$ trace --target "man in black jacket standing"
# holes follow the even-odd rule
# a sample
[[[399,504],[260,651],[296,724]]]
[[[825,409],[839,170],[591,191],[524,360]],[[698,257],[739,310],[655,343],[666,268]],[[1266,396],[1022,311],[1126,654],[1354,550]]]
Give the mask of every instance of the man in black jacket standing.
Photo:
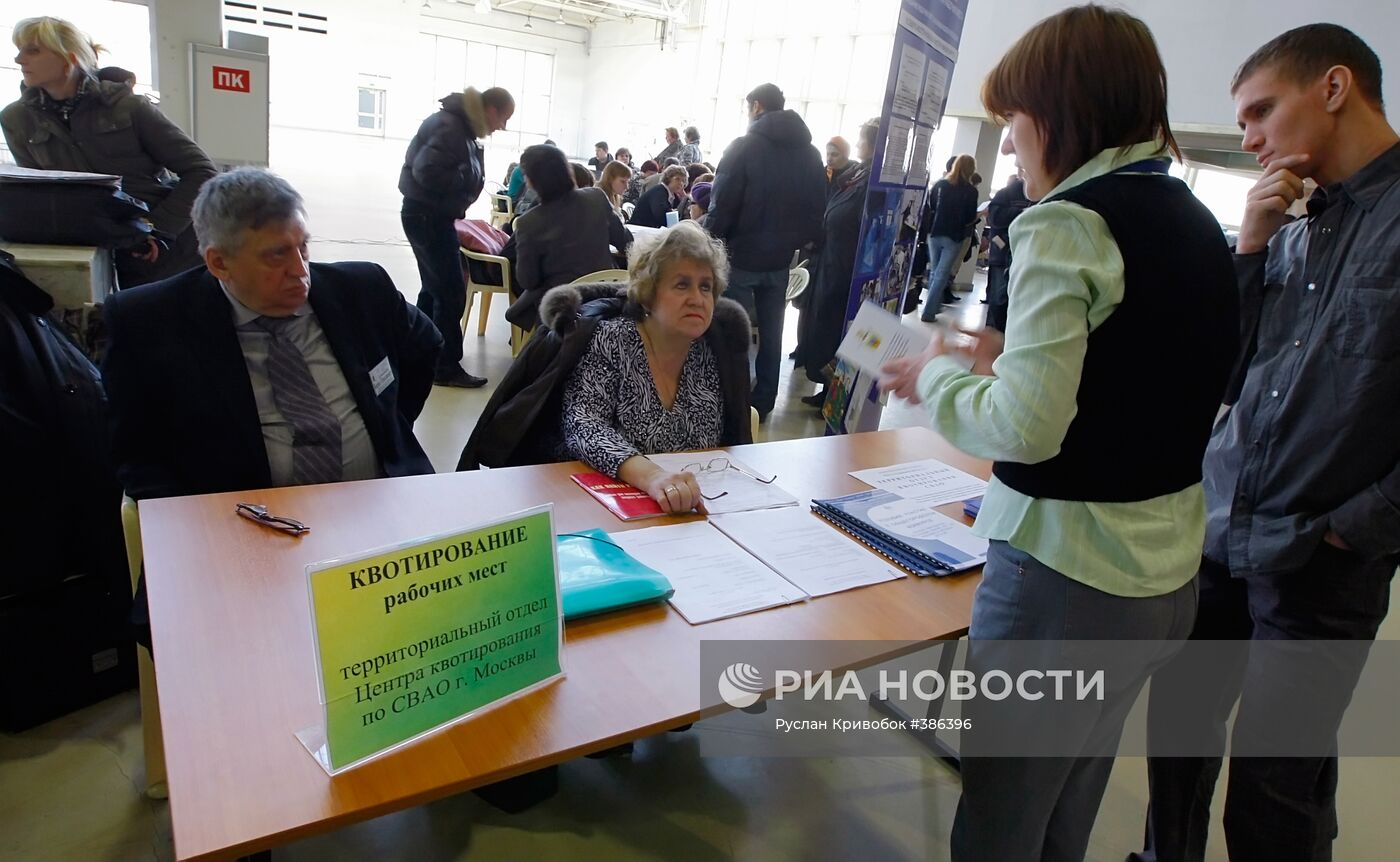
[[[770,83],[755,88],[746,98],[750,119],[749,132],[732,143],[718,165],[708,220],[709,233],[727,242],[732,268],[728,295],[743,305],[760,330],[752,403],[763,422],[772,410],[776,399],[788,271],[794,251],[820,238],[825,200],[826,177],[821,155],[812,144],[811,133],[798,113],[784,109],[785,97],[777,86]]]
[[[484,188],[483,150],[478,140],[505,128],[515,108],[512,95],[501,87],[480,92],[470,89],[441,98],[442,109],[425,120],[408,146],[398,185],[404,199],[401,214],[404,231],[414,251],[422,283],[416,306],[432,319],[445,342],[434,375],[434,384],[468,388],[484,386],[487,379],[469,374],[461,367],[463,334],[460,322],[465,309],[465,288],[454,220],[462,217]]]

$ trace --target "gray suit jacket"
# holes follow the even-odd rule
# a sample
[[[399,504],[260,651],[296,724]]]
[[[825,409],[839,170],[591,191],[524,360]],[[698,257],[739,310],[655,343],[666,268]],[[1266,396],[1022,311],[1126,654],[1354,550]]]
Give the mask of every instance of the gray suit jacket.
[[[616,267],[609,245],[623,252],[633,239],[615,213],[605,194],[597,188],[573,189],[561,198],[539,205],[515,220],[513,228],[517,251],[515,282],[519,296],[505,314],[509,322],[528,330],[538,322],[537,310],[540,300],[547,290],[593,272]]]

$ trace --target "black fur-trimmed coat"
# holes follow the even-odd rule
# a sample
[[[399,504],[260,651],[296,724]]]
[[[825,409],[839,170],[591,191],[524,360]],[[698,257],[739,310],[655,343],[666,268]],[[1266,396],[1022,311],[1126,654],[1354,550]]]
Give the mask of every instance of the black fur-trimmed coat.
[[[457,470],[549,463],[558,459],[562,397],[569,376],[587,351],[600,321],[630,313],[623,283],[594,283],[555,287],[546,294],[539,307],[541,324],[514,362],[488,402],[459,459]],[[750,420],[751,389],[748,360],[750,322],[740,304],[721,297],[717,302],[712,322],[705,335],[717,362],[724,407],[721,446],[752,443]]]

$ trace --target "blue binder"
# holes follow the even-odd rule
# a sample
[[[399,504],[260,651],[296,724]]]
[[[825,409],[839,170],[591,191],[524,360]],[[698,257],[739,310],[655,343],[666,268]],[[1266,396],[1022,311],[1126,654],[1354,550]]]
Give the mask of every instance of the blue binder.
[[[981,563],[981,559],[972,557],[941,541],[894,534],[872,523],[868,516],[870,510],[899,499],[896,495],[884,490],[875,489],[832,499],[812,500],[812,511],[871,550],[910,572],[920,576],[942,576],[965,570]]]
[[[642,564],[613,542],[606,532],[596,528],[558,536],[557,542],[562,611],[566,620],[640,604],[666,601],[675,591],[665,576]]]

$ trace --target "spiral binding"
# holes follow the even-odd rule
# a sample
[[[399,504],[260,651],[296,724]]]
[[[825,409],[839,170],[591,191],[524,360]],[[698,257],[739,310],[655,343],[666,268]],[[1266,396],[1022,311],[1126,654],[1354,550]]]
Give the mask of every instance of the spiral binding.
[[[923,553],[905,543],[886,535],[873,538],[866,532],[866,527],[851,516],[834,508],[829,507],[822,501],[813,500],[812,505],[813,512],[872,551],[903,569],[919,576],[952,574],[953,568],[939,561],[930,559]],[[891,548],[902,552],[903,557],[891,553]],[[875,541],[885,543],[888,547],[877,545]]]

